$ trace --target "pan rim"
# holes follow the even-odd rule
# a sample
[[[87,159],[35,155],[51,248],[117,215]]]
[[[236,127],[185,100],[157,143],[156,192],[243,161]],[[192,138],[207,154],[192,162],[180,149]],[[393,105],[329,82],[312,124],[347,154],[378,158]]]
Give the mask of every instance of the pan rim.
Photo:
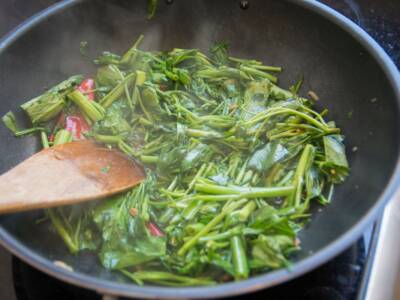
[[[138,286],[134,284],[113,282],[80,273],[67,271],[54,265],[51,261],[35,253],[16,239],[0,226],[0,244],[25,262],[48,274],[71,284],[91,289],[103,294],[120,296],[150,298],[178,299],[199,298],[215,298],[232,296],[252,292],[288,281],[300,276],[329,260],[344,250],[361,235],[365,229],[378,215],[383,209],[385,204],[392,198],[400,183],[400,156],[398,152],[396,165],[390,179],[376,202],[358,222],[338,238],[310,256],[301,260],[293,265],[291,269],[282,269],[255,276],[243,281],[224,283],[214,286],[177,288],[154,286]],[[398,110],[400,111],[400,75],[396,66],[379,44],[360,27],[344,16],[327,6],[314,0],[286,0],[289,2],[318,14],[341,28],[358,41],[380,66],[387,78],[397,99]],[[61,12],[70,7],[85,0],[65,0],[51,6],[26,20],[0,40],[0,55],[20,37],[47,18]]]

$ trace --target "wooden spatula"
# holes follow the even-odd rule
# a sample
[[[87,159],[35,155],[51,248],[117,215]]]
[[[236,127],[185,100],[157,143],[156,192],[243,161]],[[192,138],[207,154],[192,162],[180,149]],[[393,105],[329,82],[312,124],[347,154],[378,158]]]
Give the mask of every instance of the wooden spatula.
[[[5,213],[72,204],[105,197],[129,189],[144,180],[145,176],[144,170],[132,160],[119,151],[107,149],[89,141],[79,141],[56,146],[42,150],[24,161],[6,173],[0,176],[0,213]]]

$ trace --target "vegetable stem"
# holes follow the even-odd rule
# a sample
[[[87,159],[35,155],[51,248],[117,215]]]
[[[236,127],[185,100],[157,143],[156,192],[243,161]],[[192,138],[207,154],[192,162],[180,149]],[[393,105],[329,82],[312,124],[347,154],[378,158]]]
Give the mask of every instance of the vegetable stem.
[[[157,163],[159,159],[159,157],[157,156],[150,156],[142,155],[141,154],[140,159],[143,163],[154,164],[152,163]]]
[[[270,74],[257,69],[242,65],[241,67],[240,65],[240,69],[248,74],[253,75],[251,76],[256,76],[267,79],[274,83],[278,83],[276,82],[278,81],[276,77]]]
[[[292,193],[294,189],[294,186],[276,187],[255,188],[249,187],[230,186],[228,187],[215,185],[211,184],[197,183],[194,188],[198,192],[203,192],[211,194],[226,195],[238,195],[237,199],[250,198],[260,198],[277,197],[286,196]]]
[[[121,270],[122,273],[127,276],[140,285],[143,285],[143,282],[149,282],[167,285],[172,286],[186,286],[207,285],[211,285],[216,282],[208,278],[200,278],[177,275],[168,272],[154,271],[139,271],[132,273],[125,270]]]
[[[199,232],[193,237],[186,242],[184,244],[179,250],[177,253],[180,256],[184,256],[188,250],[194,246],[197,242],[199,238],[205,235],[213,228],[218,224],[224,219],[226,215],[238,207],[238,206],[242,204],[238,202],[233,204],[227,208],[224,209],[217,215]]]
[[[238,236],[233,236],[230,241],[232,253],[232,256],[234,268],[235,279],[238,280],[244,279],[248,278],[249,274],[249,269],[247,261],[247,257],[244,245],[243,244],[242,239]]]
[[[120,136],[110,136],[104,135],[96,134],[93,136],[96,141],[107,144],[118,144],[122,140]]]
[[[41,134],[41,140],[43,148],[49,148],[49,143],[47,135],[45,131],[41,131],[40,136]]]
[[[288,198],[288,205],[300,206],[301,202],[301,194],[303,189],[304,181],[304,176],[307,170],[312,163],[314,157],[315,149],[311,144],[307,144],[304,149],[301,155],[296,171],[294,175],[294,181],[293,179],[294,188]]]
[[[48,208],[47,213],[55,228],[58,233],[64,241],[65,243],[73,254],[77,253],[79,250],[77,243],[67,231],[63,225],[62,222],[58,216],[56,216],[54,209],[49,209]]]
[[[134,82],[136,77],[136,73],[131,73],[123,79],[120,83],[116,85],[116,87],[109,92],[104,98],[100,100],[100,104],[105,108],[107,108],[115,101],[122,96],[122,95],[125,91],[125,88],[127,88]]]
[[[62,129],[58,131],[55,136],[53,145],[59,145],[71,142],[72,140],[72,134],[70,131],[63,129]]]
[[[78,90],[74,90],[74,91],[69,94],[68,93],[68,98],[72,100],[80,109],[83,113],[89,117],[91,121],[96,122],[104,118],[105,114],[105,112],[104,108],[94,101],[91,101],[84,95]]]

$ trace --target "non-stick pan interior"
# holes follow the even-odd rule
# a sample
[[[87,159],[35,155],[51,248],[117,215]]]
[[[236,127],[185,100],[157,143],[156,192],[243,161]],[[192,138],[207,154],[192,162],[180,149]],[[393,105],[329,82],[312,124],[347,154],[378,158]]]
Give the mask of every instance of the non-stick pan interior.
[[[319,96],[318,108],[329,108],[328,117],[337,121],[346,137],[347,150],[351,166],[351,176],[343,185],[336,189],[333,203],[321,211],[317,210],[310,225],[301,233],[302,249],[293,259],[299,261],[322,249],[350,230],[376,203],[392,174],[399,152],[399,115],[398,104],[391,86],[378,64],[356,40],[337,26],[318,15],[295,4],[284,1],[252,0],[247,10],[240,9],[238,1],[177,0],[170,6],[161,1],[156,17],[150,21],[146,19],[146,1],[97,1],[93,0],[77,4],[63,12],[47,19],[19,39],[0,55],[0,114],[17,109],[19,104],[39,94],[46,88],[73,74],[79,73],[90,74],[95,70],[90,60],[104,50],[121,52],[128,48],[141,33],[146,36],[142,45],[143,49],[199,48],[206,51],[214,41],[229,41],[232,55],[261,60],[267,64],[283,66],[285,70],[281,76],[281,84],[287,87],[304,75],[303,93],[313,89]],[[94,256],[89,253],[70,255],[57,235],[48,231],[47,223],[35,224],[41,212],[33,212],[0,217],[0,225],[22,243],[33,251],[50,260],[62,260],[71,265],[76,271],[112,280],[122,280],[118,276],[102,269]],[[0,130],[0,173],[5,171],[39,149],[39,141],[33,137],[16,139],[1,125]],[[87,55],[82,57],[79,49],[81,41],[88,41]]]

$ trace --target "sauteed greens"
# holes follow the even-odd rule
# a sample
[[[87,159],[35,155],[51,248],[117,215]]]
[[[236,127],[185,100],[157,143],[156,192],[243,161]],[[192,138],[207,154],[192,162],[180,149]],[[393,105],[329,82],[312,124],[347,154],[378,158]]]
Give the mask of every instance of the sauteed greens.
[[[300,82],[287,90],[278,87],[276,73],[283,71],[280,67],[265,66],[260,61],[229,57],[227,44],[221,43],[212,47],[207,55],[196,49],[174,49],[168,52],[160,52],[139,50],[143,36],[122,56],[105,51],[94,62],[99,66],[93,79],[77,75],[58,84],[43,94],[21,105],[33,124],[31,129],[20,129],[12,112],[8,113],[2,120],[18,136],[39,131],[44,147],[81,139],[93,139],[109,147],[116,148],[141,162],[146,169],[147,180],[128,192],[97,202],[48,210],[46,214],[52,225],[72,253],[88,250],[96,252],[104,268],[121,272],[138,284],[149,283],[172,286],[208,285],[233,279],[242,280],[254,274],[290,266],[290,255],[300,248],[300,242],[296,236],[310,217],[310,206],[327,205],[332,199],[334,186],[344,181],[349,171],[342,137],[334,122],[324,120],[327,110],[319,113],[313,109],[313,101],[299,96]],[[107,172],[113,167],[111,163],[101,171]]]

